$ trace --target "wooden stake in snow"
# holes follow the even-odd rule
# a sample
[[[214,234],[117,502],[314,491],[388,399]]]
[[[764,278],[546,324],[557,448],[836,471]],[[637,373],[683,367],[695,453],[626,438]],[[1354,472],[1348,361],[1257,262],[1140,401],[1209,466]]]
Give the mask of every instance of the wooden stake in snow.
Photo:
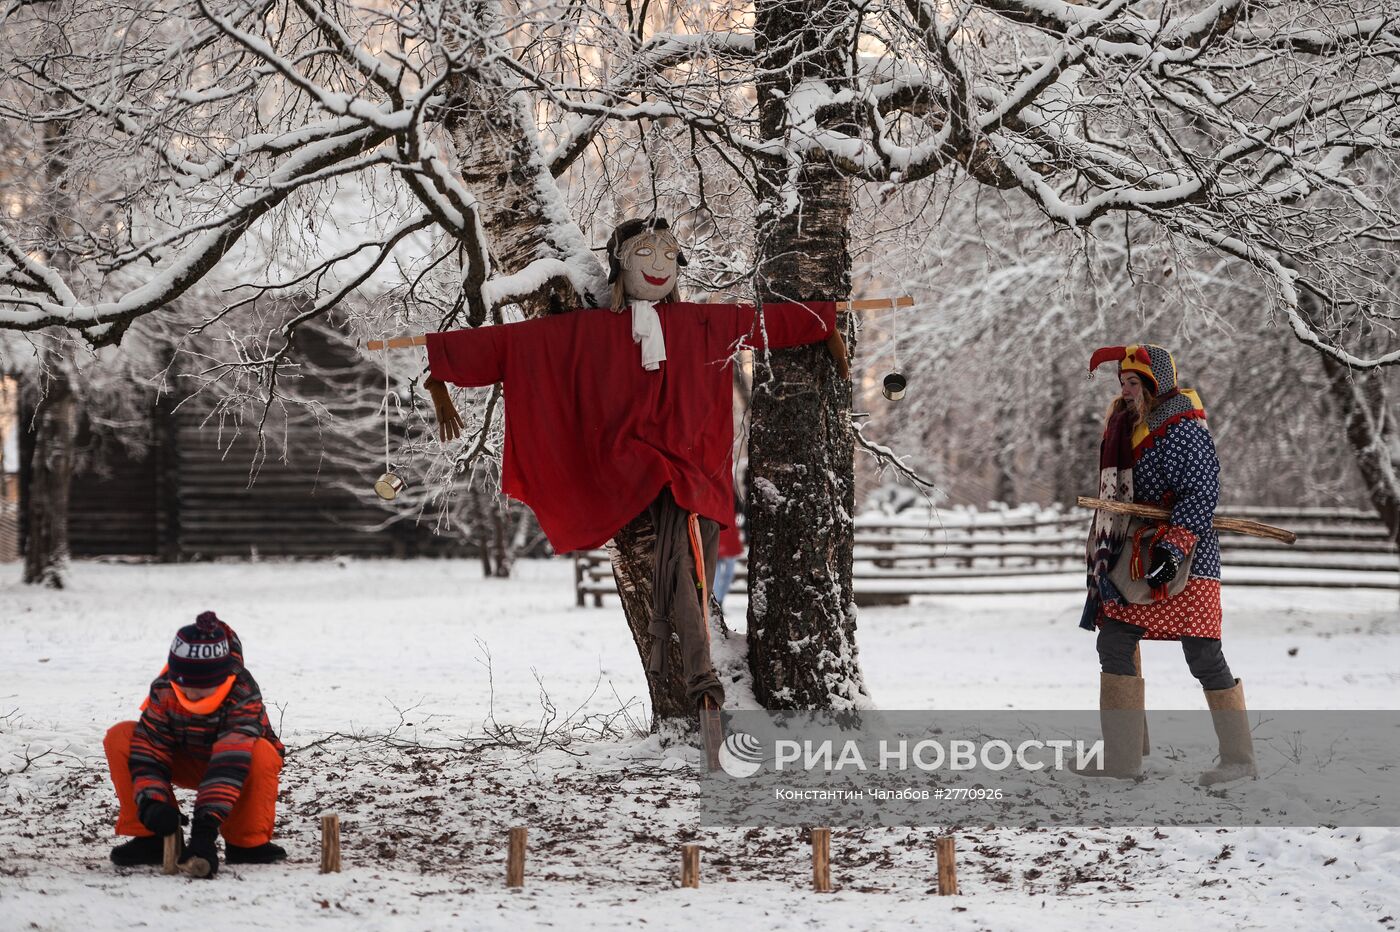
[[[163,875],[173,875],[179,872],[179,861],[182,845],[182,833],[177,831],[164,836],[164,843],[162,869]]]
[[[321,854],[320,873],[341,872],[341,852],[339,819],[338,814],[332,813],[321,816]]]
[[[813,867],[813,887],[815,892],[831,892],[830,859],[830,841],[831,831],[829,827],[811,829],[811,836]]]
[[[700,884],[700,846],[693,844],[682,845],[681,884],[682,888],[698,888]]]
[[[945,836],[936,839],[937,873],[937,890],[939,896],[958,895],[955,858],[955,840],[953,836]]]
[[[506,887],[524,887],[526,851],[527,831],[526,827],[512,827],[509,832],[509,840],[506,883]]]

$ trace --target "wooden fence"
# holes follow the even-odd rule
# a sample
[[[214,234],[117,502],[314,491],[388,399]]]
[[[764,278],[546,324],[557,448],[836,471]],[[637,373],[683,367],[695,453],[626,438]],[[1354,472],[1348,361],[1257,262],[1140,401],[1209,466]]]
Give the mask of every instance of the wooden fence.
[[[904,604],[916,595],[1036,593],[1082,591],[1084,584],[1084,547],[1089,518],[1087,510],[1085,511],[946,512],[933,516],[863,517],[856,519],[853,569],[856,600],[859,605]],[[1400,552],[1375,513],[1356,509],[1322,508],[1286,509],[1240,508],[1221,513],[1285,527],[1299,534],[1295,545],[1233,535],[1221,535],[1224,585],[1238,586],[1400,589]],[[602,606],[604,597],[617,593],[608,557],[603,549],[574,554],[576,604]],[[747,570],[741,557],[731,592],[745,593]]]

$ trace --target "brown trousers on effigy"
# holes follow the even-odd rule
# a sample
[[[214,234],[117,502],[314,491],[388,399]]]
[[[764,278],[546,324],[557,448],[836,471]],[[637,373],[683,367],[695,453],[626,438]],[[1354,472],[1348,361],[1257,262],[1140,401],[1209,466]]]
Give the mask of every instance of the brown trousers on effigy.
[[[697,704],[703,695],[710,694],[721,707],[724,694],[711,660],[707,621],[709,592],[715,576],[719,530],[715,521],[686,512],[675,502],[670,487],[665,487],[648,509],[656,534],[653,569],[653,615],[649,630],[653,637],[648,669],[650,673],[665,675],[670,638],[673,631],[679,636],[683,676],[690,702]],[[696,571],[697,551],[703,561],[703,587]]]

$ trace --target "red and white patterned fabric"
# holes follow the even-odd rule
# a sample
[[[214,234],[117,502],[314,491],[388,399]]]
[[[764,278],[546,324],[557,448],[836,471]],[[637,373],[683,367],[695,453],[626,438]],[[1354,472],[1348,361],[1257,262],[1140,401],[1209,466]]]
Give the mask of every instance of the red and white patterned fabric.
[[[1176,640],[1182,637],[1220,638],[1222,623],[1219,580],[1191,576],[1182,592],[1161,602],[1148,605],[1125,603],[1105,603],[1103,609],[1105,615],[1146,629],[1145,640]]]

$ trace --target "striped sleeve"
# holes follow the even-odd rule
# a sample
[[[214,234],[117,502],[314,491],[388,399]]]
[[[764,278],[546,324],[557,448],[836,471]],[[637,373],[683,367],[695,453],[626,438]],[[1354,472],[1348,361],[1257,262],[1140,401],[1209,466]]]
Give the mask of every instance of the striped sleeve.
[[[129,758],[129,764],[137,806],[147,799],[174,803],[174,796],[170,780],[174,741],[166,708],[154,687],[133,734]]]
[[[220,823],[226,818],[240,795],[250,769],[254,745],[263,732],[264,709],[260,694],[255,687],[249,687],[245,678],[241,678],[235,689],[241,695],[235,696],[235,704],[229,709],[221,732],[215,737],[208,766],[197,793],[194,812],[195,818],[210,818]]]

